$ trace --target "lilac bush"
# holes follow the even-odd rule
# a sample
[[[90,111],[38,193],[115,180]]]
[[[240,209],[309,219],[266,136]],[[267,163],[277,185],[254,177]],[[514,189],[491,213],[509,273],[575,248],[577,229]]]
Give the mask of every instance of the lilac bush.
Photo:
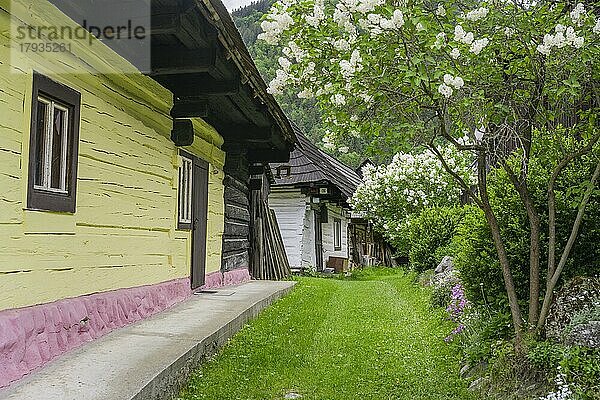
[[[466,327],[464,323],[464,317],[466,312],[470,305],[466,297],[464,288],[460,282],[457,282],[452,288],[450,301],[446,308],[450,319],[458,325],[455,328],[445,339],[446,343],[453,340],[455,336],[463,332]]]

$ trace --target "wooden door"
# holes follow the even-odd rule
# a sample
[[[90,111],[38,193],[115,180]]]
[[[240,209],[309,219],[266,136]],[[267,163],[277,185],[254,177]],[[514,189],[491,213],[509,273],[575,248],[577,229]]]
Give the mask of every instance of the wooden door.
[[[192,230],[192,251],[191,282],[192,290],[199,288],[205,283],[206,259],[207,226],[208,208],[208,163],[203,160],[193,157],[192,192],[193,213]]]
[[[323,271],[323,251],[322,228],[322,215],[320,210],[314,210],[315,232],[315,243],[316,265],[317,271]]]

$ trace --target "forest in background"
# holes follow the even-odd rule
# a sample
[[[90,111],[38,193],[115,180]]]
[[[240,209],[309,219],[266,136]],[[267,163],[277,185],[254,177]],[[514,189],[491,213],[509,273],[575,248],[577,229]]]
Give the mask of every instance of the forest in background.
[[[356,168],[369,156],[365,146],[355,141],[349,141],[348,146],[350,150],[346,153],[342,153],[336,150],[329,150],[324,147],[322,139],[326,131],[326,127],[322,120],[320,110],[314,100],[301,99],[289,91],[276,97],[278,101],[290,120],[300,127],[306,136],[320,148],[352,167]],[[258,34],[262,32],[260,25],[263,15],[268,12],[275,0],[259,0],[232,12],[233,19],[260,72],[267,83],[274,78],[278,65],[278,60],[281,55],[281,48],[268,45],[264,42],[257,39]]]

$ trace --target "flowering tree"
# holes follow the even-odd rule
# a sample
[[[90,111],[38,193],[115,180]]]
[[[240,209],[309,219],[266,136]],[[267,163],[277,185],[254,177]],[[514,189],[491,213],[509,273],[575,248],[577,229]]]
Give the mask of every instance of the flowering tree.
[[[364,212],[387,237],[395,242],[406,233],[411,217],[417,215],[424,207],[437,206],[450,206],[458,203],[461,192],[458,185],[453,184],[451,176],[445,171],[439,159],[429,149],[419,153],[414,154],[406,153],[397,153],[389,164],[376,167],[369,164],[363,167],[363,182],[357,189],[351,200],[351,204],[355,210]],[[474,178],[467,159],[460,153],[450,148],[444,148],[444,158],[450,167],[461,172],[461,178],[466,182],[475,182]]]
[[[366,137],[389,144],[393,152],[395,145],[409,142],[422,144],[438,157],[443,167],[483,211],[490,227],[502,270],[513,322],[517,335],[522,331],[524,319],[515,290],[511,269],[497,219],[489,201],[486,180],[490,165],[505,168],[527,212],[530,228],[530,290],[527,315],[530,327],[542,327],[552,299],[552,293],[568,258],[588,202],[600,174],[600,162],[582,185],[577,217],[574,221],[561,221],[572,224],[571,236],[565,244],[556,244],[555,185],[562,172],[581,156],[592,154],[598,158],[600,132],[597,116],[600,105],[600,20],[582,3],[512,0],[471,1],[467,0],[309,0],[299,1],[283,0],[274,6],[263,22],[260,38],[269,43],[284,46],[276,78],[270,83],[269,92],[276,94],[291,86],[300,97],[317,98],[332,128],[328,142],[341,143],[346,135]],[[550,142],[559,127],[566,135],[578,139],[550,159],[547,166],[552,172],[548,183],[549,251],[548,271],[544,297],[540,309],[540,212],[533,204],[528,187],[529,162],[534,141]],[[471,154],[477,161],[477,191],[471,191],[468,182],[447,162],[441,149],[447,146]],[[509,155],[517,156],[518,162],[509,162]]]

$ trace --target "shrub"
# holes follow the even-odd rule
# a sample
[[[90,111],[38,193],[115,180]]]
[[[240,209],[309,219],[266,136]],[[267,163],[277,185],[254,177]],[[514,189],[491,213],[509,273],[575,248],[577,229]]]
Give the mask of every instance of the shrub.
[[[506,338],[511,333],[511,321],[509,312],[492,312],[488,308],[480,307],[472,310],[466,317],[464,321],[465,328],[460,339],[464,356],[471,366],[480,362],[490,360],[498,343],[501,343],[503,338]]]
[[[598,303],[594,304],[591,308],[582,310],[574,314],[571,318],[569,323],[564,330],[562,334],[563,338],[567,336],[576,326],[580,325],[585,324],[592,321],[600,321],[600,299],[597,299]]]
[[[489,304],[498,310],[508,306],[502,274],[489,228],[482,212],[478,209],[470,207],[464,217],[451,246],[455,265],[459,270],[470,300],[478,304]],[[519,197],[504,170],[496,169],[490,173],[488,183],[491,203],[499,222],[518,295],[521,300],[527,300],[529,291],[529,227],[526,214],[521,205]],[[561,278],[562,283],[576,276],[592,276],[597,273],[600,260],[600,221],[600,191],[596,191],[588,205],[581,229]],[[577,210],[573,207],[581,193],[571,188],[588,179],[590,167],[589,162],[579,162],[566,170],[563,178],[557,182],[557,243],[559,251],[564,246],[570,233],[571,226],[560,221],[570,222],[574,220]],[[547,185],[550,171],[535,157],[532,161],[529,184],[542,223],[541,254],[540,260],[542,279],[547,261]]]
[[[420,272],[430,269],[434,269],[444,256],[449,255],[450,251],[449,247],[464,216],[465,212],[465,208],[461,207],[431,207],[429,208],[424,208],[417,216],[410,220],[409,233],[409,240],[410,244],[409,255],[409,260],[411,269]]]
[[[549,378],[553,378],[557,371],[562,374],[571,391],[579,397],[576,398],[589,399],[597,398],[597,393],[600,393],[600,349],[593,349],[576,346],[567,346],[547,341],[542,342],[534,342],[529,344],[526,356],[531,366],[538,370],[545,371]]]
[[[460,280],[454,271],[452,271],[443,275],[434,277],[433,282],[431,295],[430,302],[433,307],[439,307],[444,308],[451,302],[452,289],[456,284],[460,283]]]
[[[497,310],[504,310],[508,303],[505,291],[502,273],[492,239],[490,230],[484,217],[483,212],[476,208],[469,207],[459,227],[451,245],[454,258],[454,265],[459,270],[468,298],[474,303],[481,306],[489,306]],[[512,251],[510,255],[513,268],[513,274],[518,293],[521,297],[525,296],[528,290],[527,268],[522,268],[528,257],[522,255],[517,246],[510,246]],[[518,236],[518,232],[504,230],[504,237]],[[512,243],[519,242],[516,238]]]

